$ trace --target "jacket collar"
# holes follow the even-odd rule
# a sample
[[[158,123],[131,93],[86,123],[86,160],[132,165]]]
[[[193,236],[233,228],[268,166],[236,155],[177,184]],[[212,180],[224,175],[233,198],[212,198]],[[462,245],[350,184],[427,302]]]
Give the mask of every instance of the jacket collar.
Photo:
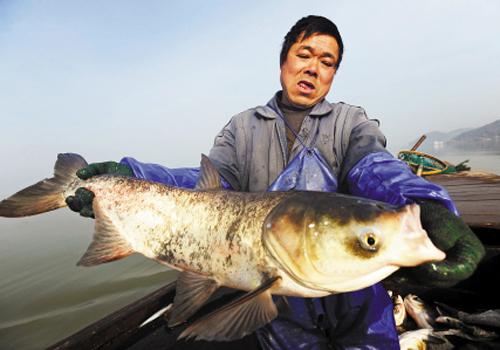
[[[279,110],[278,101],[281,95],[281,91],[278,91],[265,106],[260,106],[256,107],[256,113],[265,118],[271,119],[275,119]],[[309,115],[312,116],[316,116],[320,117],[330,113],[333,109],[332,105],[325,99],[323,99],[314,106]]]

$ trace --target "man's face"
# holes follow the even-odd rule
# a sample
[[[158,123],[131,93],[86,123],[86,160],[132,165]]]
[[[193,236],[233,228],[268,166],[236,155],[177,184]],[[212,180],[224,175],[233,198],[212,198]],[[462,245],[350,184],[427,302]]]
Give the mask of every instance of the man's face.
[[[283,91],[290,102],[294,105],[302,107],[310,107],[314,105],[326,96],[331,86],[336,70],[336,65],[339,55],[339,47],[337,41],[333,36],[322,34],[314,34],[301,42],[301,38],[295,43],[291,47],[288,53],[286,61],[282,64],[280,79]]]

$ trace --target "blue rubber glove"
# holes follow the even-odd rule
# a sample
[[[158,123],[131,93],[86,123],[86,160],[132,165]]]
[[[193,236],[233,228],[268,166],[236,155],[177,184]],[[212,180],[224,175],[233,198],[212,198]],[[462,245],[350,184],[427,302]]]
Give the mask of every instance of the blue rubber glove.
[[[180,188],[184,188],[191,189],[195,188],[199,175],[200,171],[199,167],[185,168],[169,168],[161,165],[150,163],[142,163],[131,157],[124,157],[120,162],[120,164],[128,166],[132,169],[133,175],[137,178],[160,183]],[[232,189],[231,185],[221,176],[221,184],[224,189]]]

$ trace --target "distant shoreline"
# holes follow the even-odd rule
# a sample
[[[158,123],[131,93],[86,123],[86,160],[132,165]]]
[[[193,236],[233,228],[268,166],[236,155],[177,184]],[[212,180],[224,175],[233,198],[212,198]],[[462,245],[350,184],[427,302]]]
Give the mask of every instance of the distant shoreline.
[[[445,150],[439,150],[427,152],[425,153],[430,153],[437,156],[445,156],[449,155],[453,156],[468,155],[499,155],[500,157],[500,150],[469,150],[451,149],[447,149]]]

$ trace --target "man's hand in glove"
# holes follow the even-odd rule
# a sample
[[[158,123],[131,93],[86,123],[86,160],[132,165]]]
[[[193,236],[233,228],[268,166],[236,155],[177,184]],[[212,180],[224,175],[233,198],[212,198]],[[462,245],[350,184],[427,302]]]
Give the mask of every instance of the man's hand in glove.
[[[437,287],[449,287],[471,276],[485,254],[485,250],[482,244],[474,233],[462,219],[451,212],[442,205],[431,200],[419,200],[417,201],[421,208],[421,220],[423,228],[426,230],[432,242],[440,249],[446,253],[446,259],[440,262],[424,264],[413,268],[405,268],[398,272],[395,277],[410,282],[419,283],[423,283]]]
[[[132,169],[126,165],[111,161],[98,163],[93,163],[84,168],[78,170],[76,174],[80,179],[86,180],[93,176],[107,174],[111,174],[125,176],[134,176]],[[82,187],[77,189],[74,196],[69,196],[66,198],[66,202],[69,208],[75,212],[79,212],[81,216],[94,218],[94,215],[92,207],[92,202],[94,197],[94,193]]]

